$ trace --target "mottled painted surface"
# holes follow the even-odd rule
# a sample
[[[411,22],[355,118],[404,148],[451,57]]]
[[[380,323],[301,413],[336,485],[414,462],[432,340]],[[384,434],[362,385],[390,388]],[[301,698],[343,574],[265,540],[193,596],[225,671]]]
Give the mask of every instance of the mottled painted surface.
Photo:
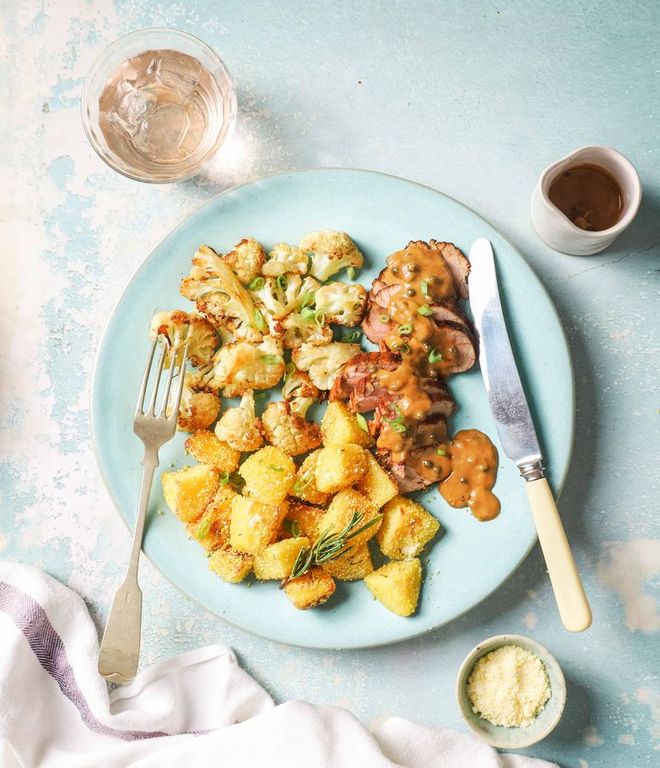
[[[550,647],[563,665],[570,685],[567,713],[554,735],[528,752],[577,767],[656,765],[660,746],[660,696],[658,680],[660,537],[658,526],[658,282],[660,262],[660,4],[649,2],[553,3],[419,2],[303,3],[224,3],[87,0],[5,3],[0,32],[0,79],[12,87],[3,89],[1,251],[4,296],[0,316],[0,549],[3,555],[41,566],[83,594],[100,625],[128,553],[129,539],[100,481],[90,446],[88,396],[94,354],[104,323],[130,272],[170,227],[199,203],[226,187],[279,169],[339,165],[380,169],[428,183],[480,210],[525,253],[545,283],[563,318],[575,361],[578,410],[575,461],[560,505],[594,606],[595,626],[584,635],[570,636],[561,630],[538,550],[490,600],[450,626],[424,638],[393,647],[353,653],[314,652],[277,646],[233,629],[186,600],[145,561],[141,573],[145,594],[144,665],[216,639],[234,646],[246,666],[280,701],[294,697],[349,706],[367,722],[389,713],[461,728],[453,696],[453,677],[464,654],[483,637],[502,632],[526,632]],[[85,141],[79,117],[79,93],[87,69],[103,45],[126,31],[153,25],[176,26],[200,35],[221,53],[237,80],[240,107],[237,131],[208,177],[176,186],[148,187],[123,179],[104,166]],[[528,216],[529,194],[540,169],[569,150],[586,143],[612,144],[629,156],[642,175],[645,197],[637,222],[607,253],[587,259],[551,253],[535,236]]]

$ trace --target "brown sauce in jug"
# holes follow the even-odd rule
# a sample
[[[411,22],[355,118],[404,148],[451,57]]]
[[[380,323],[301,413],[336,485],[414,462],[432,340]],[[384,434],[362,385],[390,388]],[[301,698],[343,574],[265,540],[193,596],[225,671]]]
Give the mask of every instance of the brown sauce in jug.
[[[583,163],[565,169],[551,184],[549,190],[550,201],[574,224],[581,229],[591,231],[601,231],[612,227],[620,218],[623,206],[622,192],[616,180],[604,169],[595,165]]]

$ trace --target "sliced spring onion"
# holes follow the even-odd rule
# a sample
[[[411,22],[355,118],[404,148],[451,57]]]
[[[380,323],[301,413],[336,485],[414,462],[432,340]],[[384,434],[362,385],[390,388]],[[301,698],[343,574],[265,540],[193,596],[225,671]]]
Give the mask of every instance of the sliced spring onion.
[[[303,319],[308,322],[314,322],[316,318],[316,310],[312,307],[307,306],[302,308],[301,313],[300,313]]]
[[[209,533],[212,521],[211,516],[201,521],[198,527],[196,533],[196,538],[200,539],[204,538]]]
[[[315,300],[315,296],[314,292],[307,291],[302,294],[301,299],[301,308],[305,308],[312,305]]]
[[[356,416],[356,421],[359,428],[365,432],[369,433],[368,423],[366,419],[363,415],[358,413]]]
[[[405,325],[400,325],[398,328],[398,333],[402,335],[408,335],[412,334],[413,330],[413,328],[412,324],[403,324]]]
[[[248,288],[251,290],[258,290],[262,288],[265,284],[265,279],[262,277],[256,277],[249,283]]]
[[[283,290],[286,289],[288,282],[287,278],[285,274],[281,274],[277,276],[276,281],[277,286]]]
[[[357,270],[353,267],[349,267],[347,270],[347,275],[350,280],[355,280],[355,279],[357,275]]]
[[[266,364],[270,365],[274,365],[280,363],[281,359],[278,355],[266,354],[261,358]]]
[[[404,433],[408,430],[405,424],[398,422],[391,422],[390,425],[393,430],[399,433]]]
[[[267,330],[267,324],[264,317],[262,312],[258,309],[255,309],[254,314],[254,324],[255,328],[259,331],[263,331]]]
[[[419,307],[418,306],[417,313],[419,314],[426,317],[431,315],[432,311],[430,307],[426,304]]]
[[[358,342],[361,337],[361,332],[357,330],[354,330],[347,333],[342,337],[341,341],[347,343],[353,343]]]
[[[420,284],[420,288],[423,295],[427,297],[429,296],[429,285],[427,280],[423,280]]]
[[[390,319],[389,315],[385,314],[381,314],[379,317],[380,322],[384,323],[388,323],[390,320]]]
[[[438,447],[436,450],[436,454],[442,456],[446,456],[447,454],[447,450],[441,447]]]
[[[219,475],[219,481],[220,485],[225,485],[229,482],[230,478],[229,473],[225,472],[224,472]]]
[[[442,354],[435,348],[433,348],[428,355],[428,359],[431,364],[436,363],[442,360]]]

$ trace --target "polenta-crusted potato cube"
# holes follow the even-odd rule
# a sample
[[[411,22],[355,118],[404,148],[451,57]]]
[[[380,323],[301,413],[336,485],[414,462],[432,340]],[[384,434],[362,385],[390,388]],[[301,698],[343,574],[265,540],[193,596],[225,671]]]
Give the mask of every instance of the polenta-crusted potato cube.
[[[254,570],[256,578],[260,580],[281,579],[287,578],[290,574],[297,557],[302,549],[309,546],[309,540],[304,537],[297,537],[283,540],[268,546],[254,556]]]
[[[163,473],[161,480],[165,500],[172,512],[184,523],[191,523],[197,521],[202,515],[219,486],[219,479],[217,471],[203,463],[189,467],[185,467],[176,471]]]
[[[291,495],[296,497],[311,504],[325,505],[331,495],[321,491],[317,488],[315,475],[318,456],[320,451],[317,450],[306,457],[297,472],[295,481],[290,491]]]
[[[300,503],[295,501],[290,501],[288,510],[284,525],[292,535],[305,536],[313,543],[317,538],[319,531],[319,524],[325,514],[325,510],[318,507]]]
[[[230,526],[230,543],[232,548],[240,552],[255,554],[267,546],[278,529],[287,512],[288,506],[286,502],[282,502],[278,505],[267,504],[254,499],[237,495],[232,502],[232,506]]]
[[[373,439],[367,429],[361,428],[356,414],[352,413],[342,401],[331,401],[328,406],[321,422],[321,433],[324,446],[336,445],[355,444],[365,447],[372,445]]]
[[[383,566],[365,577],[365,583],[374,596],[378,600],[390,611],[402,617],[407,617],[414,613],[417,607],[421,583],[422,570],[419,558],[399,561],[392,561]]]
[[[372,454],[367,451],[367,457],[368,467],[365,473],[355,485],[356,490],[364,495],[379,509],[399,493],[398,485],[387,473]]]
[[[377,540],[380,548],[384,555],[393,560],[400,560],[417,556],[423,548],[438,532],[440,525],[436,518],[427,511],[419,504],[403,496],[397,496],[392,499],[382,508],[383,520],[377,534]]]
[[[348,444],[340,446],[336,445],[324,447],[318,453],[315,470],[316,485],[320,491],[333,493],[353,485],[364,475],[367,469],[367,452],[360,446],[353,444]]]
[[[285,592],[295,607],[302,610],[315,607],[327,601],[335,591],[335,583],[333,578],[321,568],[315,566],[301,576],[291,580],[284,587]]]
[[[226,443],[218,439],[214,432],[207,430],[198,430],[185,440],[185,450],[199,462],[213,467],[222,472],[232,473],[237,469],[240,457],[240,452],[231,447]]]
[[[229,545],[231,511],[233,498],[237,495],[233,489],[226,485],[221,485],[215,495],[206,508],[200,520],[187,526],[190,534],[209,552]]]
[[[367,542],[353,546],[336,559],[329,561],[322,566],[324,570],[336,579],[344,581],[351,581],[363,579],[374,570],[370,552]]]
[[[212,553],[209,559],[209,567],[225,581],[231,583],[238,583],[244,580],[253,568],[253,556],[245,553],[238,552],[228,547],[227,548],[219,549]]]
[[[272,505],[279,505],[285,498],[295,480],[295,465],[290,456],[274,446],[265,446],[247,458],[240,467],[239,473],[245,481],[244,493],[248,496]]]
[[[318,527],[319,536],[327,532],[339,533],[350,523],[356,514],[361,514],[362,518],[357,526],[356,530],[375,520],[375,522],[356,536],[352,537],[349,543],[354,546],[367,541],[376,534],[381,523],[381,519],[377,509],[368,499],[358,492],[352,489],[345,489],[336,494],[330,504]]]

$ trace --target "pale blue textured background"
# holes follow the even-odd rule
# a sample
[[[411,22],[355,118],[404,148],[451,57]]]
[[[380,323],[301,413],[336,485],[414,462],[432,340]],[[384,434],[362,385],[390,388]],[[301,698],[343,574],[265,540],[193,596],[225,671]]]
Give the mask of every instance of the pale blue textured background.
[[[538,550],[493,598],[450,626],[420,640],[378,650],[348,653],[315,652],[277,646],[233,629],[189,603],[145,563],[145,664],[216,639],[234,646],[246,667],[281,701],[293,697],[348,706],[367,722],[391,713],[462,729],[451,690],[456,669],[470,647],[486,636],[504,631],[528,633],[555,651],[569,679],[568,713],[554,734],[528,752],[579,768],[656,765],[660,746],[660,695],[657,676],[660,623],[660,533],[658,527],[658,289],[660,242],[660,7],[657,3],[437,2],[229,3],[78,0],[25,3],[3,5],[0,47],[3,152],[0,158],[3,306],[0,315],[0,549],[5,556],[40,565],[82,593],[101,624],[126,557],[129,540],[103,489],[89,448],[88,393],[93,355],[105,321],[129,274],[160,237],[192,207],[229,185],[280,169],[334,165],[376,168],[428,183],[478,209],[525,253],[555,300],[569,336],[575,363],[578,403],[575,460],[560,506],[594,607],[595,626],[585,635],[569,636],[561,630]],[[175,186],[147,187],[121,178],[106,168],[87,145],[79,121],[78,98],[86,70],[103,45],[122,33],[150,24],[176,26],[201,36],[221,53],[238,83],[239,123],[212,176]],[[641,173],[645,197],[636,224],[606,253],[589,259],[552,253],[536,238],[528,216],[529,193],[542,167],[586,142],[612,144],[628,155]]]

